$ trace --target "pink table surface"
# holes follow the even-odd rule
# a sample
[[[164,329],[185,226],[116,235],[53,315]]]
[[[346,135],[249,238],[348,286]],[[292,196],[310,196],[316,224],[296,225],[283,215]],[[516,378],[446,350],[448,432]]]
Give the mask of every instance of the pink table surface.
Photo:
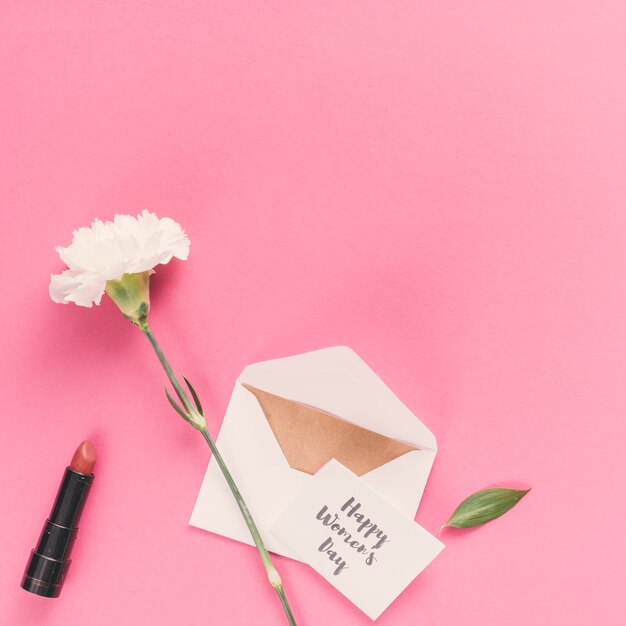
[[[204,442],[165,403],[163,375],[145,339],[119,316],[109,301],[93,311],[54,304],[47,297],[49,274],[63,269],[53,246],[69,243],[72,229],[100,217],[147,208],[180,221],[193,241],[189,262],[174,262],[154,277],[152,325],[175,366],[194,382],[205,401],[212,432],[217,433],[235,378],[246,364],[337,344],[353,347],[437,435],[440,451],[416,520],[433,533],[467,494],[490,485],[534,486],[517,509],[482,529],[445,532],[446,550],[377,621],[381,625],[618,625],[626,623],[625,465],[626,279],[626,6],[622,1],[426,2],[30,2],[3,4],[0,13],[0,187],[2,263],[1,333],[2,431],[0,438],[0,622],[5,625],[282,625],[282,614],[253,549],[186,525],[209,457]],[[100,459],[65,590],[56,602],[29,595],[17,585],[73,448],[85,437],[94,441]],[[285,558],[276,558],[300,625],[367,625],[370,621],[308,567]]]

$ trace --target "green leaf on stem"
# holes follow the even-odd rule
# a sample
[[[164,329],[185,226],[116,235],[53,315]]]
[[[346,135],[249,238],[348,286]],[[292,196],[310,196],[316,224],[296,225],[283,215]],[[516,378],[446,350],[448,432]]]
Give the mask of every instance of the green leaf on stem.
[[[189,416],[185,413],[181,407],[177,404],[168,391],[167,387],[165,387],[165,392],[168,399],[171,405],[184,420],[189,422],[190,420]]]
[[[441,527],[439,535],[445,527],[465,528],[479,526],[499,517],[505,513],[518,503],[531,489],[519,490],[503,488],[491,488],[476,492],[464,500],[456,509],[446,524]]]
[[[203,416],[203,410],[198,396],[195,390],[189,381],[184,375],[183,378],[185,381],[191,393],[195,403],[197,409],[199,413]]]

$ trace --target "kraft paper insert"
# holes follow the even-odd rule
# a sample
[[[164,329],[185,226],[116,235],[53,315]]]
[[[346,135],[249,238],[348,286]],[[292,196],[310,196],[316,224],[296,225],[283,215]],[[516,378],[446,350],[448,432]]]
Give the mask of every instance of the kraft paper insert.
[[[333,457],[359,477],[417,448],[411,446],[350,423],[329,413],[272,394],[243,383],[243,386],[255,396],[290,466],[294,469],[313,475]]]

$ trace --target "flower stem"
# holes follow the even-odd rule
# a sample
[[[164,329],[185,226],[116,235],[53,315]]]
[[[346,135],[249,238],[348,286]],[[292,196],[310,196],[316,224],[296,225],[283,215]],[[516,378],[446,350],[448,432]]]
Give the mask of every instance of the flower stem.
[[[297,626],[285,595],[280,577],[272,561],[258,529],[251,514],[228,469],[221,455],[207,429],[203,428],[201,432],[212,452],[227,482],[243,516],[262,561],[264,565],[270,582],[278,594],[290,625]]]
[[[189,422],[201,432],[209,447],[234,497],[248,528],[266,571],[269,581],[278,594],[290,626],[297,626],[285,594],[280,577],[274,565],[254,520],[230,472],[213,439],[207,430],[204,418],[193,405],[182,386],[176,377],[170,365],[146,322],[138,326],[150,342],[173,387],[184,406],[185,412],[189,417]]]
[[[187,411],[189,411],[193,408],[187,397],[185,392],[175,375],[170,365],[146,322],[139,327],[150,342],[159,360],[178,396],[184,404]]]

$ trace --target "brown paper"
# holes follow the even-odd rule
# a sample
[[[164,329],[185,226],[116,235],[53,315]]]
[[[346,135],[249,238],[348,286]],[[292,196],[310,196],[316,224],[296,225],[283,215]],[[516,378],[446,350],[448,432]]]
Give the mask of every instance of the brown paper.
[[[242,385],[257,399],[280,446],[289,464],[293,468],[313,475],[333,457],[359,477],[416,448],[347,422],[329,413],[280,397],[245,384]]]

